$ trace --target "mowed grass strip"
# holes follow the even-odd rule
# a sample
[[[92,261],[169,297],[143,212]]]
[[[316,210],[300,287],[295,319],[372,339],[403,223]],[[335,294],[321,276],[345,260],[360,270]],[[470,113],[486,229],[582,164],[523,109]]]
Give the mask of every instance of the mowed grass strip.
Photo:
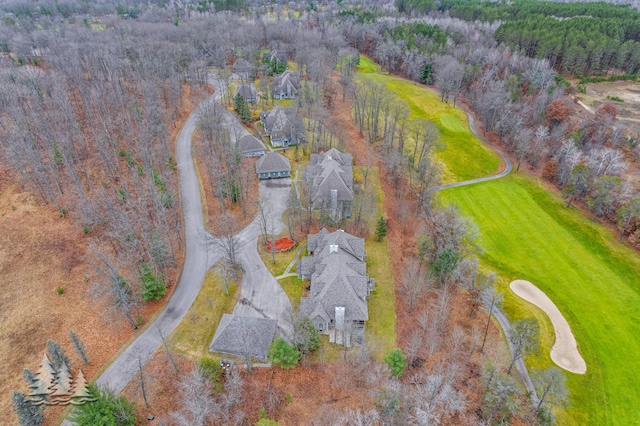
[[[446,147],[436,153],[436,159],[444,165],[444,179],[445,183],[457,182],[495,174],[498,170],[500,161],[496,153],[481,142],[470,130],[465,113],[451,103],[447,104],[441,101],[439,95],[428,89],[409,81],[381,73],[379,66],[366,57],[360,56],[360,63],[357,68],[361,78],[369,79],[383,84],[408,104],[411,112],[411,119],[423,118],[431,121],[439,127],[442,137]],[[410,137],[404,148],[408,151],[413,151],[414,141]]]
[[[640,368],[640,258],[637,253],[618,242],[608,229],[596,224],[576,209],[565,209],[562,198],[549,192],[534,179],[513,175],[500,180],[443,191],[439,196],[441,202],[458,205],[463,214],[472,217],[482,233],[483,262],[502,276],[502,289],[505,293],[505,310],[512,320],[524,316],[540,317],[539,312],[526,314],[531,307],[508,290],[508,283],[514,279],[530,280],[552,299],[569,323],[588,367],[585,375],[566,373],[571,394],[570,406],[559,417],[559,424],[627,425],[640,424],[640,384],[637,380]],[[544,320],[542,325],[546,335],[542,340],[547,352],[526,360],[538,368],[552,365],[547,351],[555,338],[549,335],[552,330]]]
[[[366,324],[366,338],[378,359],[382,360],[389,351],[396,346],[396,339],[395,326],[396,322],[395,309],[395,299],[394,284],[391,269],[388,243],[386,237],[381,241],[376,241],[375,234],[377,223],[384,211],[384,195],[381,187],[379,169],[375,167],[371,167],[368,173],[367,185],[372,189],[375,195],[375,209],[365,218],[370,231],[371,236],[365,240],[367,274],[376,280],[376,290],[370,297],[368,301],[369,320]],[[362,169],[358,167],[354,169]]]
[[[215,271],[215,266],[207,272],[201,289],[192,305],[182,320],[167,339],[170,349],[185,355],[196,361],[206,356],[210,356],[208,349],[223,313],[231,313],[235,305],[237,285],[233,282],[230,286],[230,295],[226,295],[223,287],[222,278]]]

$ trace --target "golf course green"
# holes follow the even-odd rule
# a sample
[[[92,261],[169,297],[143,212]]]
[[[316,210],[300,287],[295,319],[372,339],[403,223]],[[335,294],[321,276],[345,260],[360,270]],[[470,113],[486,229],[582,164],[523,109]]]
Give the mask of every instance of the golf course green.
[[[505,293],[504,309],[511,320],[534,316],[541,322],[541,351],[525,360],[528,368],[544,368],[552,364],[548,352],[554,340],[553,331],[545,315],[541,311],[514,295],[507,287],[512,279],[530,280],[550,297],[568,321],[577,340],[579,349],[587,364],[587,374],[581,375],[566,372],[571,401],[566,409],[558,411],[558,424],[628,425],[640,424],[640,384],[637,380],[640,370],[640,255],[618,242],[611,231],[593,222],[578,210],[565,208],[563,200],[545,188],[534,178],[520,174],[493,181],[441,191],[439,202],[456,204],[464,215],[473,218],[481,231],[482,263],[502,277],[500,291]]]
[[[439,95],[428,89],[413,82],[382,73],[379,66],[368,58],[361,56],[358,71],[359,78],[369,79],[382,84],[407,103],[411,112],[411,119],[424,118],[430,120],[439,127],[446,148],[436,151],[436,159],[443,164],[443,179],[445,183],[452,183],[490,175],[496,173],[500,163],[499,159],[495,153],[481,142],[470,130],[465,113],[451,104],[441,102]],[[405,150],[413,150],[414,143],[412,139],[405,144]]]
[[[523,318],[535,318],[540,324],[540,349],[524,359],[529,370],[546,368],[552,365],[550,350],[555,340],[553,326],[544,312],[515,295],[508,286],[512,280],[521,279],[530,281],[549,296],[569,323],[588,371],[583,375],[565,372],[570,396],[565,406],[553,408],[559,425],[640,425],[640,267],[640,256],[628,246],[620,243],[609,229],[595,222],[577,208],[567,208],[559,195],[536,178],[521,171],[500,179],[444,190],[437,194],[439,204],[452,204],[458,207],[463,215],[472,218],[480,230],[482,251],[480,255],[483,267],[499,274],[498,290],[504,293],[503,310],[511,321]],[[362,56],[358,67],[359,77],[381,82],[409,104],[413,118],[426,118],[438,125],[448,147],[437,153],[437,159],[445,165],[447,182],[466,180],[494,174],[499,164],[497,156],[470,132],[464,113],[451,105],[441,102],[438,95],[414,83],[382,73],[378,64]]]

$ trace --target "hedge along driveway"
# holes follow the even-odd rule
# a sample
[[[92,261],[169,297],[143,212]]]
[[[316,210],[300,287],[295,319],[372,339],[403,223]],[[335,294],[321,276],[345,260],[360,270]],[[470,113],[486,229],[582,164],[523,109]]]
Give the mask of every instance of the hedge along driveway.
[[[466,114],[458,108],[441,101],[439,95],[424,87],[404,79],[381,73],[378,65],[367,58],[361,56],[358,68],[359,77],[372,80],[383,84],[408,104],[411,114],[411,119],[424,118],[430,120],[439,127],[444,142],[447,146],[436,153],[436,159],[443,164],[445,183],[452,183],[495,174],[500,164],[499,158],[494,151],[482,143],[471,131],[467,122]],[[414,143],[411,138],[405,145],[406,150],[413,150]]]
[[[533,179],[513,175],[499,180],[442,191],[439,195],[440,202],[457,204],[464,215],[472,217],[479,227],[482,236],[483,262],[498,273],[506,284],[513,279],[530,280],[551,298],[568,321],[577,340],[579,349],[587,364],[587,372],[584,376],[566,372],[571,396],[570,407],[559,414],[558,424],[630,425],[640,423],[640,384],[637,379],[640,370],[640,257],[631,249],[618,243],[611,231],[594,223],[578,210],[565,208],[560,197],[549,192]],[[528,314],[529,306],[510,292],[505,285],[505,310],[512,320]],[[554,336],[543,336],[544,351],[526,362],[530,367],[543,368],[551,364],[548,351]],[[542,330],[553,331],[543,324]]]

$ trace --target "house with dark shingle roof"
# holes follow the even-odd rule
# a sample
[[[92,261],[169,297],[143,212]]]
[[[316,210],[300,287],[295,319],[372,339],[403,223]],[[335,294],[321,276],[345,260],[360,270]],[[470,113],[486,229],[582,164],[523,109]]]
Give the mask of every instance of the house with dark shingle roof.
[[[352,338],[361,341],[368,316],[368,306],[367,301],[374,286],[374,281],[366,275],[364,240],[340,230],[330,233],[324,228],[317,234],[309,234],[308,249],[310,256],[303,257],[297,264],[298,278],[311,280],[309,297],[302,297],[300,301],[300,315],[310,317],[318,332],[330,335],[330,342],[350,346]]]
[[[281,50],[273,50],[263,55],[263,60],[268,60],[269,62],[273,62],[275,61],[285,65],[287,64],[287,53]]]
[[[264,179],[285,178],[290,176],[291,168],[289,160],[284,156],[275,152],[270,152],[261,157],[256,163],[256,171],[260,179]]]
[[[242,58],[238,58],[235,62],[232,67],[233,72],[236,73],[248,73],[251,71],[252,67],[250,63],[246,59]]]
[[[227,355],[237,356],[242,358],[253,357],[266,361],[269,348],[275,336],[277,328],[277,321],[263,318],[247,317],[237,315],[223,314],[211,343],[209,347],[209,351]]]
[[[354,196],[353,189],[353,171],[351,154],[341,152],[333,148],[323,153],[311,154],[309,167],[305,168],[303,175],[305,179],[310,185],[312,209],[331,210],[331,216],[334,221],[341,221],[351,216],[351,209]]]
[[[257,138],[251,134],[247,134],[239,139],[237,145],[238,149],[244,157],[257,156],[264,156],[266,152],[266,149],[263,143]]]
[[[238,87],[234,95],[234,98],[238,93],[243,97],[246,102],[251,103],[258,103],[258,96],[257,91],[252,85],[248,84],[242,84],[238,86]]]
[[[286,71],[279,75],[275,75],[273,81],[273,89],[272,91],[274,99],[291,99],[295,97],[301,87],[299,74],[286,69]]]
[[[271,143],[274,147],[285,147],[298,144],[304,140],[304,129],[302,125],[302,121],[293,108],[281,108],[278,104],[274,109],[269,112],[265,111],[260,114],[260,121],[263,125],[265,132],[269,135]]]

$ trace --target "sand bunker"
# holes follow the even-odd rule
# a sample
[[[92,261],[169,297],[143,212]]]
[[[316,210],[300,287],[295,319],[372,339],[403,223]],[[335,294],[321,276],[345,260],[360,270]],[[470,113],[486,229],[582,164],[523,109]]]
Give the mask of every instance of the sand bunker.
[[[510,288],[520,297],[534,304],[544,311],[550,318],[555,331],[556,340],[551,350],[551,359],[560,367],[568,371],[579,374],[586,374],[586,364],[577,349],[577,343],[568,323],[556,306],[547,295],[530,282],[522,280],[516,280],[510,283]]]

